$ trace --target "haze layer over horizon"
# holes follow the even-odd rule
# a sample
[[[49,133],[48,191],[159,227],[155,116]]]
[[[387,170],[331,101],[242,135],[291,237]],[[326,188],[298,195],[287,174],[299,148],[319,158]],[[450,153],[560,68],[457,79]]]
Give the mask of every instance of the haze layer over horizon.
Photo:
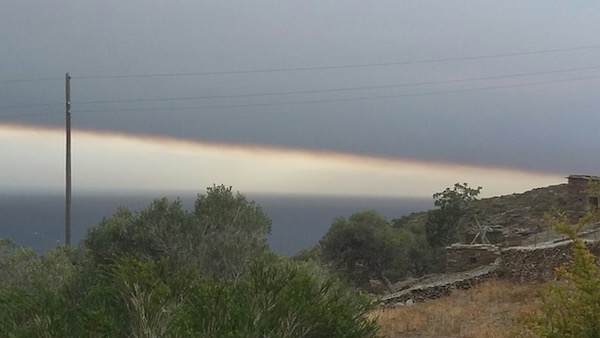
[[[481,167],[329,152],[229,144],[217,144],[163,137],[132,135],[96,131],[74,130],[73,135],[73,187],[80,190],[99,191],[113,190],[120,191],[150,190],[173,191],[194,190],[201,192],[213,184],[230,185],[241,192],[250,193],[301,194],[352,196],[428,197],[457,182],[467,182],[473,186],[483,186],[483,197],[520,192],[533,188],[564,182],[564,174],[527,172],[503,168]],[[59,128],[36,128],[28,126],[0,124],[0,151],[3,155],[4,168],[0,174],[0,185],[4,190],[59,189],[64,186],[64,131]]]

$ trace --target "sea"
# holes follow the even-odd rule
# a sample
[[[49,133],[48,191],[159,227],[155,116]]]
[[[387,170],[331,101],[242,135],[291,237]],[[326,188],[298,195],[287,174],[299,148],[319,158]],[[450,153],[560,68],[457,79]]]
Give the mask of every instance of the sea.
[[[291,256],[302,250],[311,248],[322,238],[336,218],[343,217],[347,218],[357,212],[373,210],[391,221],[409,213],[423,211],[433,207],[433,200],[429,198],[324,196],[256,194],[245,194],[248,199],[255,201],[272,220],[272,231],[268,238],[269,245],[275,252]],[[30,192],[0,193],[0,237],[10,237],[17,245],[31,247],[41,254],[55,246],[63,244],[65,236],[65,193],[51,192]],[[72,244],[78,244],[90,228],[112,215],[122,205],[136,212],[145,208],[156,198],[166,197],[172,200],[179,198],[186,209],[192,209],[198,194],[187,192],[163,194],[144,192],[95,193],[89,192],[74,192],[72,198],[72,229],[71,236]]]

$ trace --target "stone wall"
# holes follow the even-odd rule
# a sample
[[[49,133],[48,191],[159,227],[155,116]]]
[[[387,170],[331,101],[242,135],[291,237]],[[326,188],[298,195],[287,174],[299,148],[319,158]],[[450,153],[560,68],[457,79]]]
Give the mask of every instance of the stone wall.
[[[501,251],[497,246],[493,245],[479,244],[474,245],[454,244],[445,248],[446,254],[446,272],[451,273],[472,270],[479,267],[489,265],[495,262],[500,255]]]
[[[438,278],[430,282],[423,280],[419,284],[385,296],[381,298],[382,306],[389,307],[401,306],[448,295],[455,289],[467,289],[475,285],[492,278],[506,279],[515,282],[537,282],[555,279],[555,269],[572,261],[573,241],[567,240],[558,242],[534,246],[514,247],[501,249],[492,245],[454,245],[447,248],[449,269],[461,270],[461,272],[448,273],[446,278]],[[473,254],[480,258],[479,262],[484,262],[493,258],[493,262],[483,266],[479,266],[469,271],[464,271],[466,267],[461,265],[465,260],[469,261]],[[600,243],[596,240],[585,240],[588,247],[593,254],[600,258]]]
[[[462,289],[468,289],[475,285],[490,279],[497,278],[497,272],[499,265],[499,259],[493,264],[482,267],[468,272],[464,272],[460,274],[455,274],[445,279],[429,283],[414,286],[404,290],[387,295],[381,298],[381,305],[384,307],[394,307],[408,305],[430,299],[440,298],[449,295],[453,290]]]
[[[502,249],[500,266],[498,271],[501,278],[517,282],[545,281],[550,280],[555,278],[555,269],[572,261],[572,256],[573,242],[570,240],[556,243],[550,243],[533,247],[514,247]],[[591,252],[600,258],[600,247],[597,241],[588,240],[586,242]]]

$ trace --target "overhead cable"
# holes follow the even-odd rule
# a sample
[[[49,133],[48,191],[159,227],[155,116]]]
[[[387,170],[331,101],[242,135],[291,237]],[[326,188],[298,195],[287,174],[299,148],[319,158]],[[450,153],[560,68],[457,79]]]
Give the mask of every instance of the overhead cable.
[[[226,95],[216,95],[185,97],[170,97],[158,98],[136,99],[95,100],[91,101],[75,101],[74,104],[90,104],[113,103],[157,102],[172,101],[185,101],[211,99],[238,98],[286,95],[323,93],[365,90],[387,89],[394,88],[444,84],[461,83],[488,80],[506,79],[513,78],[531,76],[552,74],[600,69],[600,66],[585,67],[565,69],[513,74],[492,76],[468,78],[433,81],[415,82],[398,84],[334,88],[329,88],[309,90],[269,92],[263,93],[234,94]]]
[[[308,104],[322,103],[345,102],[374,100],[407,97],[413,97],[472,92],[511,88],[535,86],[557,83],[596,79],[600,79],[600,75],[596,76],[590,76],[575,78],[533,82],[518,84],[493,86],[455,90],[436,91],[417,93],[398,94],[374,96],[357,97],[341,99],[331,99],[281,102],[269,103],[244,104],[228,105],[210,105],[186,107],[150,108],[114,109],[88,110],[82,110],[74,111],[74,113],[95,113],[118,112],[132,112],[155,111],[173,111],[196,110],[209,109],[232,108],[258,107],[263,106],[278,106],[285,105]]]
[[[420,60],[377,63],[354,64],[342,65],[314,66],[282,68],[274,68],[243,70],[209,71],[199,72],[169,73],[139,74],[115,75],[103,75],[73,76],[72,79],[105,79],[128,78],[176,77],[204,76],[211,75],[226,75],[243,74],[262,73],[289,72],[325,70],[378,67],[420,64],[461,61],[485,59],[510,57],[543,54],[556,53],[585,50],[598,49],[600,45],[589,45],[576,47],[539,50],[508,53],[479,55],[448,58],[424,59]]]

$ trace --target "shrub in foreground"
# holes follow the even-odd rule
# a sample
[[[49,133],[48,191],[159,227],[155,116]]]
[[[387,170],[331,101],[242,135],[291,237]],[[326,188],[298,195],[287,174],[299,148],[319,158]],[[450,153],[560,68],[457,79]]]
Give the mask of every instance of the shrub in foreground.
[[[595,257],[590,251],[585,241],[577,236],[583,224],[592,218],[588,217],[583,219],[578,227],[571,227],[564,221],[555,224],[556,229],[571,237],[573,241],[573,254],[572,264],[557,269],[558,281],[550,283],[547,290],[541,294],[542,300],[542,305],[538,312],[526,314],[524,320],[529,330],[524,335],[555,338],[595,338],[600,337],[600,268]]]

